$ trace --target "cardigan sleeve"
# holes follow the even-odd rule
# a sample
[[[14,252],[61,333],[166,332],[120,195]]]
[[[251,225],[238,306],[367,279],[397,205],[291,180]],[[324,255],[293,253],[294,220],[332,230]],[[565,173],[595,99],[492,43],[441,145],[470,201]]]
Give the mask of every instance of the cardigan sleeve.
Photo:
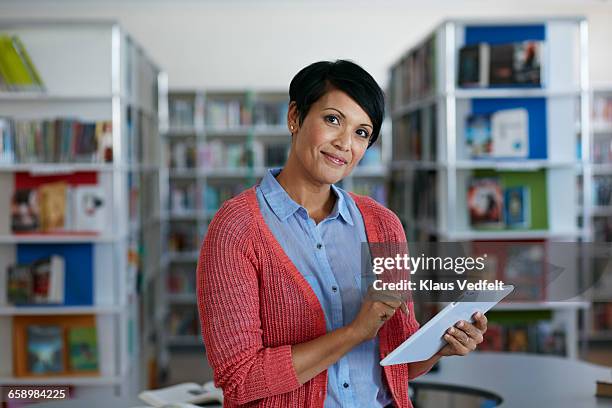
[[[259,294],[255,255],[251,242],[250,232],[253,228],[251,222],[245,222],[245,211],[232,210],[231,206],[225,206],[217,214],[211,223],[201,248],[197,268],[197,298],[203,339],[206,347],[208,361],[213,369],[215,385],[223,389],[224,398],[236,404],[241,404],[267,397],[292,391],[300,387],[292,360],[291,344],[275,347],[263,347],[259,312]]]

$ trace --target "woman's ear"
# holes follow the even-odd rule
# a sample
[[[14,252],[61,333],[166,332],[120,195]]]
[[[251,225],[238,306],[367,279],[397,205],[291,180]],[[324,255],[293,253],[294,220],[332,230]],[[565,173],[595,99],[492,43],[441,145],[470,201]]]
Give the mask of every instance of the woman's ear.
[[[287,116],[287,123],[289,131],[292,135],[296,133],[298,129],[299,125],[299,113],[297,109],[297,105],[295,101],[290,101]]]

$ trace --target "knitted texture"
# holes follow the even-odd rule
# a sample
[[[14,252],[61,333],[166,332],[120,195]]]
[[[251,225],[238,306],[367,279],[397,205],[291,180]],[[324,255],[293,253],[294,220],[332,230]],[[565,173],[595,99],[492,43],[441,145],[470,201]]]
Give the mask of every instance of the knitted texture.
[[[326,333],[325,316],[316,295],[277,241],[265,222],[258,206],[255,186],[224,203],[211,222],[201,248],[197,269],[197,298],[203,338],[209,363],[213,369],[215,385],[223,389],[225,407],[311,407],[322,408],[326,394],[327,369],[301,386],[299,382],[292,361],[291,346],[317,338]],[[361,212],[369,242],[406,242],[402,226],[395,214],[368,197],[351,194]],[[409,301],[409,317],[398,311],[379,329],[380,356],[382,359],[420,327],[414,317],[413,303]],[[408,394],[408,364],[384,366],[384,376],[397,408],[412,407]]]

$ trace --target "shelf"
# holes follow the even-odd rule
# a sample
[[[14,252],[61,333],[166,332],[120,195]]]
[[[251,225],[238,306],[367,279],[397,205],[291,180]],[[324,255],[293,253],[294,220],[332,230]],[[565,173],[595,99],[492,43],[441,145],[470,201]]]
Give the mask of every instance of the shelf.
[[[612,124],[593,124],[592,131],[593,135],[608,135],[612,136]]]
[[[167,299],[169,303],[176,304],[197,304],[197,297],[195,293],[191,294],[173,294],[171,293],[167,295]]]
[[[439,94],[432,94],[407,103],[399,107],[393,111],[391,115],[393,119],[396,119],[403,116],[408,114],[422,109],[431,106],[443,95]]]
[[[199,253],[198,251],[195,251],[191,252],[169,252],[168,258],[168,262],[170,263],[175,262],[173,263],[182,262],[197,262],[199,257]]]
[[[185,346],[189,347],[200,346],[204,347],[201,337],[196,335],[177,335],[168,337],[168,346]]]
[[[202,130],[192,126],[176,127],[170,126],[162,135],[173,137],[181,137],[201,135]]]
[[[41,306],[8,306],[0,307],[0,316],[14,316],[37,315],[71,315],[94,314],[117,314],[122,312],[123,308],[120,306],[64,306],[39,305]]]
[[[438,170],[446,167],[446,164],[438,162],[432,161],[410,160],[396,160],[391,163],[391,170],[403,170],[407,169],[414,170]]]
[[[86,234],[70,233],[64,234],[18,234],[0,235],[0,244],[38,243],[111,243],[119,240],[121,236],[109,235]]]
[[[612,175],[612,164],[606,164],[608,163],[604,164],[591,164],[591,167],[593,175]]]
[[[30,163],[32,164],[22,163],[18,164],[0,164],[0,172],[29,172],[35,174],[62,174],[80,172],[112,172],[116,168],[111,164],[76,163],[50,163],[46,164]]]
[[[452,92],[448,93],[444,96],[453,97],[460,99],[493,98],[537,98],[566,97],[578,97],[580,94],[580,89],[576,88],[552,90],[553,89],[539,88],[497,88],[475,89],[468,89],[462,88]]]
[[[199,210],[187,210],[189,211],[166,213],[164,213],[159,216],[160,219],[166,221],[183,221],[202,220],[206,220],[212,217],[217,211]]]
[[[604,217],[608,216],[612,216],[612,206],[593,206],[592,209],[592,215],[595,216],[600,216]]]
[[[38,101],[59,102],[57,101],[72,102],[104,102],[111,103],[113,97],[118,95],[121,99],[126,97],[118,94],[94,94],[90,95],[58,94],[51,94],[44,92],[0,92],[0,101],[21,102]]]
[[[255,137],[273,136],[276,137],[286,137],[289,139],[291,135],[286,125],[254,125],[253,128],[253,133]]]
[[[586,337],[587,340],[592,341],[611,341],[612,343],[612,330],[602,330],[600,331],[593,331],[589,333]]]
[[[384,166],[381,165],[377,166],[369,166],[355,167],[352,172],[350,177],[386,177],[386,170]]]
[[[464,231],[442,231],[439,233],[447,239],[456,240],[518,240],[522,239],[529,240],[542,240],[558,238],[575,238],[581,235],[579,230],[558,231],[540,230],[466,230]]]
[[[216,169],[202,169],[198,170],[194,169],[170,169],[170,177],[175,178],[195,178],[200,177],[223,178],[241,178],[254,176],[255,177],[260,177],[264,175],[265,169],[261,168],[220,168]]]
[[[500,171],[536,171],[540,169],[555,168],[561,168],[565,167],[574,168],[576,167],[576,162],[568,162],[544,160],[534,160],[527,159],[523,160],[461,160],[456,162],[457,169],[463,169],[467,170],[472,169],[494,169]]]
[[[247,136],[251,133],[253,133],[253,127],[249,125],[244,126],[230,127],[205,127],[206,136],[213,137],[236,136]]]

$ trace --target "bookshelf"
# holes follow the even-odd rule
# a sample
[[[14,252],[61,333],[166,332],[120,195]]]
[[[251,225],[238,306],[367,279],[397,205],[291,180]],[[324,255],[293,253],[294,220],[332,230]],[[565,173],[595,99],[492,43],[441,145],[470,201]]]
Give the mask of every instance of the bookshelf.
[[[591,122],[589,143],[583,146],[586,158],[579,185],[581,192],[579,214],[585,230],[585,242],[604,248],[612,241],[612,193],[612,86],[601,84],[591,86]],[[608,266],[608,258],[590,257],[584,260],[586,273],[583,280],[584,287],[593,307],[586,316],[583,326],[583,338],[586,347],[607,347],[612,341],[612,280]]]
[[[0,199],[3,216],[0,220],[0,347],[7,353],[0,360],[0,385],[60,384],[73,386],[73,396],[129,396],[144,388],[150,360],[155,357],[146,338],[141,335],[150,324],[150,314],[146,307],[152,297],[145,287],[160,274],[161,235],[159,217],[160,176],[159,172],[158,89],[163,74],[142,48],[114,21],[54,21],[0,20],[0,35],[18,36],[45,84],[35,91],[3,88],[0,92],[0,138],[0,188],[6,192]],[[50,272],[41,272],[61,294],[59,302],[38,299],[40,282],[33,265],[48,256],[51,261]],[[28,352],[50,344],[57,348],[56,355],[63,356],[50,364],[35,362],[26,356]],[[34,298],[21,286],[27,298],[15,298],[15,284],[25,284],[30,275],[35,280]],[[80,344],[87,344],[94,357],[78,363],[74,349]],[[23,194],[38,201],[18,201]],[[12,274],[22,266],[21,276]]]
[[[166,324],[164,340],[170,351],[188,348],[202,348],[195,292],[195,272],[200,246],[209,222],[222,202],[254,184],[262,178],[268,168],[283,166],[291,142],[286,123],[288,100],[288,91],[252,90],[241,91],[174,89],[167,94],[167,117],[162,118],[160,127],[165,145],[162,150],[164,167],[162,171],[167,182],[162,198],[162,220],[168,243],[164,250],[166,280],[165,303],[168,307],[161,313]],[[342,181],[341,187],[358,193],[370,195],[385,204],[387,197],[387,166],[390,144],[384,141],[390,136],[389,127],[384,125],[379,140],[350,176]]]
[[[551,243],[579,241],[586,232],[576,217],[580,192],[577,186],[586,158],[582,153],[588,145],[590,124],[590,104],[588,84],[588,28],[585,18],[565,18],[505,19],[456,19],[443,21],[391,66],[389,90],[393,129],[389,203],[403,222],[409,242],[460,242],[473,248],[492,243],[511,246],[519,242],[542,248],[542,265],[552,260]],[[551,351],[575,359],[578,354],[578,329],[580,316],[590,305],[579,297],[570,302],[555,302],[555,293],[541,293],[541,297],[522,302],[499,304],[490,314],[491,325],[501,340],[491,350],[550,352],[531,345],[531,332],[547,332],[558,349]],[[530,344],[529,348],[507,346],[517,332]],[[492,266],[495,277],[506,276],[508,264]],[[419,304],[424,322],[436,311]],[[578,276],[574,293],[578,293]],[[504,204],[512,198],[512,206]]]

